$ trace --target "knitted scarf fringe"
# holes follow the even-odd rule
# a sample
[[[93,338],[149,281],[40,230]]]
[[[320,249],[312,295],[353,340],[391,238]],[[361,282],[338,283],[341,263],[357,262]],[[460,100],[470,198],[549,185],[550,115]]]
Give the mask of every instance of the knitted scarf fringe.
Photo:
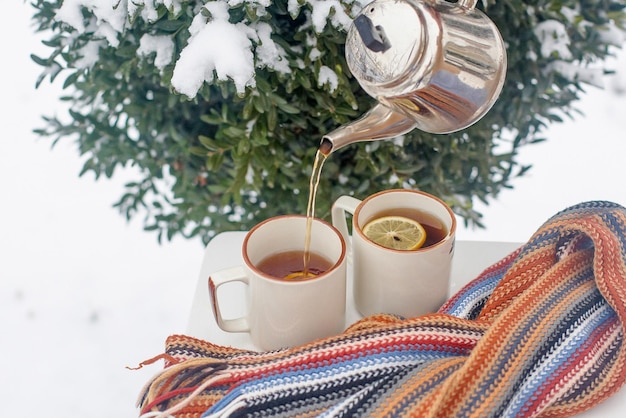
[[[168,336],[165,350],[166,367],[144,386],[138,402],[141,418],[156,417],[198,418],[231,416],[288,417],[374,416],[379,417],[564,417],[584,412],[616,393],[626,381],[626,352],[623,346],[623,328],[626,318],[626,209],[612,202],[585,202],[560,212],[543,224],[525,245],[487,269],[444,304],[437,313],[406,319],[384,314],[364,318],[339,335],[297,347],[269,352],[258,352],[224,347],[183,335]]]

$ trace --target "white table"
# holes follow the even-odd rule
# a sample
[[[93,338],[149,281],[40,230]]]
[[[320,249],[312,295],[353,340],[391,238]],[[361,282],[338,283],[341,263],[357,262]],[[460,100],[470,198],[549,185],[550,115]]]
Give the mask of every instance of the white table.
[[[192,304],[187,330],[188,335],[222,345],[255,350],[247,333],[228,333],[221,330],[214,320],[209,301],[208,286],[208,276],[218,270],[242,264],[241,246],[246,232],[226,232],[218,235],[210,241],[206,248]],[[510,253],[520,246],[520,243],[475,241],[457,241],[456,245],[451,277],[450,294],[454,294],[464,285],[481,273],[484,269]],[[220,288],[220,298],[223,317],[232,318],[245,315],[245,289],[242,284],[234,283]],[[626,416],[626,386],[618,393],[600,405],[578,416],[600,418],[621,418]],[[361,318],[348,297],[346,326]],[[352,296],[351,280],[348,280],[348,295]],[[348,277],[352,274],[349,266]]]

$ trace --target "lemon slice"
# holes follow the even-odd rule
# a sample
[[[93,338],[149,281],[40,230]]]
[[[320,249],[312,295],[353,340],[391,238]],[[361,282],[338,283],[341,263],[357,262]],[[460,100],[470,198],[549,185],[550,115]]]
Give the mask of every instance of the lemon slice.
[[[306,279],[307,278],[315,277],[318,275],[317,274],[310,271],[306,273],[306,275],[304,271],[299,271],[297,272],[291,273],[282,278],[284,279],[283,280]]]
[[[364,226],[363,232],[367,238],[378,244],[387,248],[399,250],[414,250],[420,248],[424,243],[426,239],[426,233],[422,225],[418,222],[412,219],[400,216],[386,216],[372,220]]]

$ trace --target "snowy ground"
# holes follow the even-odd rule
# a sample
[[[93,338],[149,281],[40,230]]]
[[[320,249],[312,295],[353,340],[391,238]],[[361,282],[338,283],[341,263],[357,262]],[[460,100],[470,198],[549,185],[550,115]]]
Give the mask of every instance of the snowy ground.
[[[154,235],[143,232],[139,222],[127,223],[112,207],[131,171],[111,181],[78,178],[81,162],[73,144],[67,140],[50,152],[50,144],[31,133],[33,128],[42,126],[40,116],[59,110],[59,87],[46,85],[36,91],[33,86],[40,69],[28,58],[31,53],[44,50],[30,29],[30,7],[17,0],[3,3],[5,23],[0,27],[4,58],[0,76],[4,83],[1,119],[4,135],[0,143],[0,184],[3,197],[0,212],[0,394],[2,416],[103,417],[136,417],[134,402],[138,391],[159,366],[131,372],[125,368],[161,352],[166,335],[185,331],[187,317],[203,254],[201,243],[179,240],[159,246]],[[551,128],[548,143],[523,149],[522,159],[535,165],[528,177],[516,180],[514,190],[502,193],[499,200],[484,209],[486,230],[459,230],[459,239],[525,241],[545,219],[567,206],[589,199],[607,199],[626,205],[623,181],[626,176],[625,97],[592,88],[580,107],[588,116]],[[622,74],[607,81],[607,87],[616,82],[626,95],[626,52],[613,64]]]

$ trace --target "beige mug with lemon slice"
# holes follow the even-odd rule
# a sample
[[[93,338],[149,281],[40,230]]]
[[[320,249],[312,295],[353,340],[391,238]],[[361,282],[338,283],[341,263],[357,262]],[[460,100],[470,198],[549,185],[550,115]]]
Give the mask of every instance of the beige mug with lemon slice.
[[[374,194],[362,201],[350,196],[342,196],[335,201],[332,208],[332,223],[340,231],[347,243],[349,260],[352,264],[353,280],[353,294],[355,305],[360,314],[366,316],[378,313],[388,313],[409,317],[436,311],[447,300],[455,241],[456,218],[449,206],[439,198],[424,192],[405,189],[391,189]],[[346,214],[352,214],[352,236],[350,240]]]

